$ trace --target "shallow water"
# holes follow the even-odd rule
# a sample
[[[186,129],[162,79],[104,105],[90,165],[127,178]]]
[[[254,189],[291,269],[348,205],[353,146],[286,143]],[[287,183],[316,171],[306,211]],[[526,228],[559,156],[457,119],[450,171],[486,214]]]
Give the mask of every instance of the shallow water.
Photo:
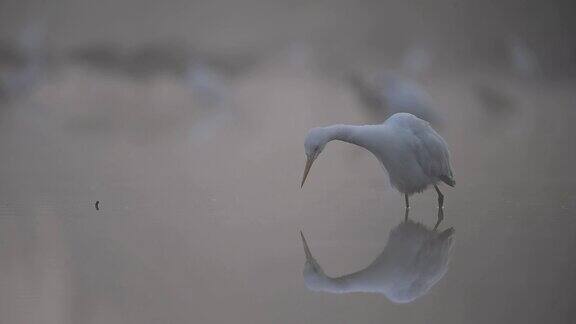
[[[576,315],[576,217],[576,145],[576,80],[569,77],[555,79],[513,76],[509,70],[464,61],[453,64],[449,53],[420,80],[431,96],[440,119],[438,130],[450,147],[457,187],[440,186],[445,196],[444,220],[438,230],[455,229],[446,269],[425,294],[408,303],[396,304],[383,294],[362,292],[339,294],[312,291],[306,288],[303,272],[306,259],[299,232],[303,230],[313,255],[328,276],[339,277],[368,267],[388,246],[391,231],[405,220],[404,198],[391,187],[377,160],[361,148],[339,142],[330,143],[314,165],[302,190],[299,186],[305,161],[303,142],[307,129],[337,123],[364,124],[374,120],[342,76],[356,64],[370,71],[394,65],[399,46],[396,28],[405,21],[420,21],[422,3],[395,4],[397,12],[339,1],[333,5],[312,4],[296,8],[253,1],[260,19],[254,19],[252,6],[237,8],[225,1],[184,4],[171,8],[154,4],[142,9],[142,21],[166,21],[159,30],[155,24],[126,24],[124,12],[134,8],[128,0],[102,27],[101,12],[82,2],[54,7],[49,37],[54,47],[76,49],[96,40],[109,44],[91,66],[55,60],[41,80],[25,95],[0,101],[0,323],[10,323],[474,323],[572,323]],[[116,42],[128,47],[164,38],[167,33],[230,59],[232,73],[205,70],[207,77],[186,75],[200,84],[192,88],[182,75],[161,68],[146,70],[146,78],[124,75],[115,58]],[[412,196],[409,219],[431,230],[437,215],[435,191]],[[25,14],[0,9],[4,27],[14,25]],[[431,28],[442,35],[441,14],[413,30]],[[477,12],[479,7],[465,3],[445,9],[453,13]],[[477,26],[484,15],[475,14],[471,22],[447,19],[446,24]],[[487,43],[503,26],[496,23],[484,36]],[[463,28],[446,34],[446,39],[468,36]],[[452,45],[470,50],[466,42],[454,41]],[[208,101],[197,96],[208,87]],[[398,249],[401,258],[414,252]],[[1,8],[19,7],[7,1]],[[8,27],[0,35],[12,35]]]
[[[446,197],[445,218],[439,229],[455,228],[454,245],[446,274],[425,295],[408,304],[399,305],[376,293],[328,294],[306,290],[302,274],[305,258],[297,230],[304,229],[314,254],[328,275],[337,276],[363,269],[383,250],[390,230],[404,219],[403,197],[391,188],[376,160],[363,150],[343,143],[331,143],[312,168],[307,185],[298,188],[304,161],[302,140],[308,127],[339,122],[362,123],[366,121],[351,92],[343,91],[339,84],[280,61],[233,82],[230,100],[235,108],[232,117],[208,124],[215,129],[199,141],[190,135],[196,125],[211,116],[186,109],[187,92],[169,80],[134,86],[126,80],[121,93],[90,77],[79,81],[73,72],[65,72],[24,100],[4,110],[0,140],[4,158],[0,165],[3,182],[0,208],[1,312],[7,322],[34,322],[39,315],[53,323],[176,322],[345,322],[442,322],[446,323],[523,322],[569,323],[574,314],[576,222],[574,218],[576,185],[572,170],[576,157],[572,142],[575,98],[572,83],[515,83],[514,90],[522,98],[517,113],[506,120],[494,120],[476,104],[464,78],[440,76],[430,90],[443,108],[446,124],[440,131],[451,147],[457,187],[442,187]],[[412,197],[411,219],[431,227],[436,221],[436,194],[430,190]],[[135,109],[136,99],[149,93],[171,93],[159,103],[173,108],[164,111],[153,104]],[[70,125],[98,115],[106,118],[88,128]],[[99,212],[92,205],[99,199]],[[140,127],[143,120],[152,128]]]

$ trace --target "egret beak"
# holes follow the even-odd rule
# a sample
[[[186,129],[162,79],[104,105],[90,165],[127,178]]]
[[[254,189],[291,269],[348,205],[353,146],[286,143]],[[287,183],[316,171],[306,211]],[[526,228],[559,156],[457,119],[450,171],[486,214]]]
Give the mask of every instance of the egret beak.
[[[313,157],[307,156],[307,159],[303,175],[301,183],[301,188],[303,187],[303,183],[304,184],[310,170],[315,158]]]
[[[302,232],[303,231],[300,231],[300,235],[302,240],[304,249],[306,256],[307,261],[309,261],[313,259],[311,252],[308,246],[305,238]]]

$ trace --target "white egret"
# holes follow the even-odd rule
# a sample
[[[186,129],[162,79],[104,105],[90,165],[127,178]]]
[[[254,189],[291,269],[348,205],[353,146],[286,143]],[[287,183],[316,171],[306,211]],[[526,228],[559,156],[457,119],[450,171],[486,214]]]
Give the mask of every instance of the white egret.
[[[198,99],[198,101],[202,106],[211,107],[217,106],[223,102],[227,89],[226,81],[223,74],[217,71],[209,65],[200,63],[194,63],[187,67],[184,78],[187,84]]]
[[[453,244],[453,227],[439,233],[430,229],[419,223],[407,219],[391,230],[386,246],[379,256],[367,267],[359,271],[338,277],[330,277],[326,275],[320,265],[312,255],[302,232],[300,233],[306,256],[306,261],[303,273],[304,281],[307,288],[313,291],[333,293],[342,293],[359,292],[384,294],[387,298],[396,303],[408,303],[426,294],[447,272]]]
[[[430,49],[429,50],[430,44],[427,42],[416,42],[410,47],[405,51],[402,62],[402,69],[411,76],[415,77],[420,76],[424,73],[428,71],[433,61],[433,55]]]
[[[432,98],[428,92],[414,80],[395,74],[387,72],[380,75],[372,80],[368,80],[363,76],[354,73],[349,76],[348,81],[364,106],[370,109],[379,115],[384,115],[389,116],[395,113],[407,112],[434,124],[438,123],[438,119],[432,103]]]
[[[513,68],[518,74],[524,77],[530,77],[535,76],[539,73],[540,69],[538,59],[536,54],[528,45],[525,41],[518,37],[515,36],[510,39],[508,49],[509,53],[509,57]]]
[[[20,34],[15,48],[7,49],[7,51],[0,49],[0,52],[5,52],[8,56],[0,54],[0,97],[14,97],[30,91],[34,85],[38,82],[41,77],[42,71],[45,66],[46,54],[44,48],[44,34],[40,24],[33,24],[26,27]],[[8,62],[4,62],[4,58],[9,58]]]
[[[405,78],[398,75],[388,73],[382,75],[377,78],[376,82],[384,86],[383,93],[391,114],[395,113],[404,112],[410,113],[431,123],[437,123],[437,117],[433,107],[432,98],[430,94],[418,83],[412,79]]]
[[[450,163],[450,156],[447,144],[441,136],[431,127],[429,123],[409,113],[397,113],[390,117],[383,124],[358,126],[350,125],[334,125],[326,127],[319,127],[311,129],[305,139],[305,151],[307,158],[301,184],[302,188],[313,163],[322,151],[327,143],[333,140],[339,140],[360,146],[366,149],[376,156],[388,173],[392,185],[399,191],[404,194],[406,207],[409,208],[409,196],[415,193],[424,191],[428,186],[433,185],[438,195],[439,208],[443,207],[444,197],[436,184],[441,181],[451,186],[456,185]]]

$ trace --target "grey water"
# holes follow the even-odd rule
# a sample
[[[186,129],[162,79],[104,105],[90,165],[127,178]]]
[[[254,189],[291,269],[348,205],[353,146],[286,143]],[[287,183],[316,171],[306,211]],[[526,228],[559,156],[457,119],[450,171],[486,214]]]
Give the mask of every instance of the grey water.
[[[427,3],[419,1],[370,2],[336,1],[293,4],[273,1],[196,1],[140,2],[125,0],[118,2],[0,2],[0,323],[461,323],[573,323],[576,316],[576,171],[576,84],[573,40],[569,37],[575,28],[567,1],[525,2],[526,10],[516,10],[517,0],[490,6],[467,1]],[[339,123],[364,124],[380,121],[383,115],[366,106],[345,77],[359,72],[367,78],[390,71],[416,83],[429,94],[440,123],[435,127],[450,147],[457,187],[440,186],[445,196],[444,220],[435,232],[437,205],[434,189],[412,196],[409,222],[405,223],[404,197],[392,188],[377,160],[363,149],[340,142],[330,143],[314,165],[302,190],[299,186],[305,161],[303,142],[308,128]],[[304,233],[312,254],[326,276],[335,279],[381,264],[396,272],[384,282],[378,271],[358,289],[333,293],[307,285],[306,259],[299,231]],[[21,39],[34,21],[42,21],[42,39],[26,47]],[[437,255],[428,243],[450,235],[450,248]],[[418,229],[425,239],[402,234],[402,223]],[[386,295],[393,282],[414,295]],[[405,288],[423,278],[429,280],[411,290]],[[156,48],[154,44],[178,44]]]

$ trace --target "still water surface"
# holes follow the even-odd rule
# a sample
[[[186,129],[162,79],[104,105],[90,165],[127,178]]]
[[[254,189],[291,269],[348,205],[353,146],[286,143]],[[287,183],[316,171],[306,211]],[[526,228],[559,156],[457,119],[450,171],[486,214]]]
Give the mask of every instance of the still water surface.
[[[225,107],[210,111],[194,110],[188,90],[167,77],[140,83],[66,68],[36,90],[31,96],[3,110],[0,122],[0,177],[0,315],[9,323],[131,323],[304,323],[393,323],[570,323],[573,319],[576,287],[575,148],[576,95],[573,81],[555,82],[511,79],[493,72],[488,77],[511,86],[516,109],[506,116],[483,110],[472,89],[478,72],[436,74],[427,85],[444,121],[439,131],[451,147],[457,187],[445,188],[445,218],[437,232],[453,229],[450,253],[438,278],[411,303],[398,304],[379,293],[332,294],[307,290],[303,271],[306,259],[298,231],[303,230],[313,253],[328,276],[337,277],[361,270],[377,259],[390,241],[390,232],[404,221],[403,197],[391,188],[376,159],[362,149],[342,143],[331,143],[315,164],[304,189],[298,188],[304,161],[303,137],[309,127],[339,123],[369,123],[353,92],[340,81],[315,72],[289,59],[278,58],[272,63],[261,63],[249,75],[230,81]],[[411,199],[410,225],[432,228],[436,220],[436,195],[430,190]],[[99,200],[99,212],[93,206]]]

